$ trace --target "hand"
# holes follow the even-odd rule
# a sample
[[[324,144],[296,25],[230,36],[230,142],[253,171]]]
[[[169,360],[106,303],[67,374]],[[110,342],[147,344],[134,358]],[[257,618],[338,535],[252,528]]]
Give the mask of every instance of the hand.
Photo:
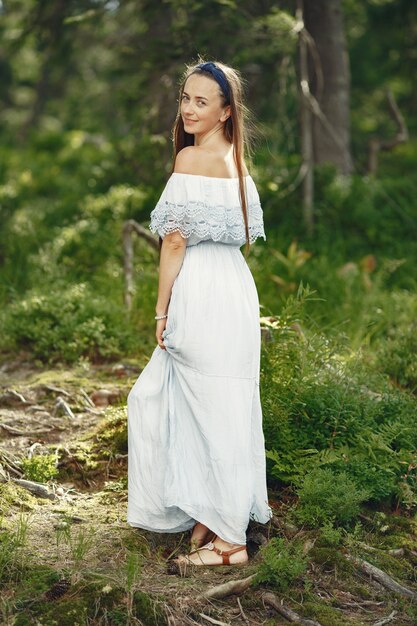
[[[158,344],[160,348],[166,350],[166,348],[163,343],[163,339],[162,334],[165,328],[166,328],[167,318],[161,320],[157,320],[156,327],[156,337]]]

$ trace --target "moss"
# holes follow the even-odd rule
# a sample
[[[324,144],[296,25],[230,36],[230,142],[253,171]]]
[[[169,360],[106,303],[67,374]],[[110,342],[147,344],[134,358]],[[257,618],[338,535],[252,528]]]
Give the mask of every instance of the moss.
[[[166,624],[166,620],[163,615],[161,610],[157,604],[144,592],[138,591],[133,594],[133,607],[135,615],[143,624],[143,626],[163,626]]]
[[[392,555],[380,552],[376,553],[373,553],[366,556],[365,559],[377,567],[383,570],[390,575],[397,579],[415,581],[415,571],[413,567],[406,559],[392,556]]]
[[[309,554],[313,561],[319,565],[336,566],[338,569],[347,573],[354,573],[355,569],[353,565],[346,559],[340,551],[334,548],[324,547],[316,547],[316,546],[311,549]]]
[[[107,418],[100,426],[96,436],[96,440],[100,445],[100,449],[104,446],[108,448],[111,452],[124,454],[127,453],[128,447],[126,410],[124,407],[120,408],[110,408],[107,412]]]
[[[26,490],[11,482],[0,483],[0,516],[6,516],[10,511],[11,507],[29,511],[33,510],[39,501]]]
[[[73,587],[70,596],[64,596],[60,599],[47,601],[43,597],[36,602],[32,602],[24,609],[26,602],[22,602],[15,607],[19,610],[14,626],[24,626],[35,623],[41,626],[83,626],[92,619],[113,612],[125,621],[113,622],[117,624],[126,624],[127,611],[126,606],[126,593],[121,587],[114,588],[103,586],[103,584],[93,583],[86,586],[85,582],[79,589],[79,595],[74,597],[74,591]],[[149,622],[149,625],[158,626],[164,622]],[[40,592],[47,589],[39,589]]]
[[[31,605],[25,612],[19,612],[15,619],[14,626],[24,626],[35,623],[40,626],[85,626],[89,612],[89,604],[90,600],[87,598],[72,598],[70,599],[63,599],[55,601],[40,601]]]
[[[304,617],[317,620],[324,626],[347,626],[350,624],[355,624],[355,622],[349,620],[346,615],[342,613],[340,609],[338,610],[323,603],[319,603],[314,601],[305,601],[298,610]]]
[[[59,572],[46,565],[36,565],[27,570],[27,571],[21,585],[22,591],[22,597],[27,598],[36,596],[41,594],[48,590],[48,589],[62,578],[62,573]]]

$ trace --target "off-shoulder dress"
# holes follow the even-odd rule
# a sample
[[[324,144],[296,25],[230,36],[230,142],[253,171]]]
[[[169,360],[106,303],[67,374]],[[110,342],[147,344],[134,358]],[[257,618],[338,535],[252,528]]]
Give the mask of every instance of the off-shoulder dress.
[[[265,523],[272,517],[267,497],[264,440],[259,390],[260,348],[259,301],[253,277],[240,248],[245,242],[245,231],[237,178],[216,178],[188,174],[172,173],[151,216],[150,229],[164,238],[168,232],[178,231],[187,239],[184,260],[172,288],[166,327],[163,334],[166,350],[157,347],[128,395],[128,524],[156,532],[180,532],[192,528],[196,521],[202,522],[226,542],[246,544],[246,530],[250,519]],[[265,237],[262,211],[256,186],[251,176],[245,176],[245,183],[248,205],[249,234],[251,243],[258,237]]]

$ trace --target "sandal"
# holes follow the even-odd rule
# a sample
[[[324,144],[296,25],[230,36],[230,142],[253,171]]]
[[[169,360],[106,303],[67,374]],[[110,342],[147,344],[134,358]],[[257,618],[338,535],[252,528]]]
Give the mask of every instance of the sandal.
[[[182,556],[177,559],[178,564],[191,565],[195,565],[198,567],[201,565],[206,565],[210,567],[217,567],[223,565],[244,565],[246,561],[242,563],[230,563],[230,556],[239,552],[246,550],[246,545],[238,546],[229,550],[221,550],[215,546],[213,542],[209,540],[209,542],[200,548],[193,550],[187,555]],[[200,556],[201,562],[195,563],[188,558],[192,555],[202,550],[209,550],[214,552],[222,557],[221,563],[204,563]]]

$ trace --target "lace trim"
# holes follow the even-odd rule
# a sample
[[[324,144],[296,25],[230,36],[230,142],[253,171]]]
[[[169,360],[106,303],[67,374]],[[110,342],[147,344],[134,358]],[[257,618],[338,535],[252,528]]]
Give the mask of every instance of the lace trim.
[[[186,204],[180,204],[164,201],[157,203],[150,216],[151,222],[149,227],[152,232],[157,232],[162,237],[171,232],[178,231],[182,237],[187,238],[194,234],[203,239],[208,236],[216,242],[226,237],[235,240],[246,240],[245,229],[242,211],[241,207],[219,205],[213,206],[197,201],[191,201]],[[249,227],[249,240],[252,244],[258,236],[266,239],[264,230],[262,209],[260,203],[250,203],[248,207]]]

